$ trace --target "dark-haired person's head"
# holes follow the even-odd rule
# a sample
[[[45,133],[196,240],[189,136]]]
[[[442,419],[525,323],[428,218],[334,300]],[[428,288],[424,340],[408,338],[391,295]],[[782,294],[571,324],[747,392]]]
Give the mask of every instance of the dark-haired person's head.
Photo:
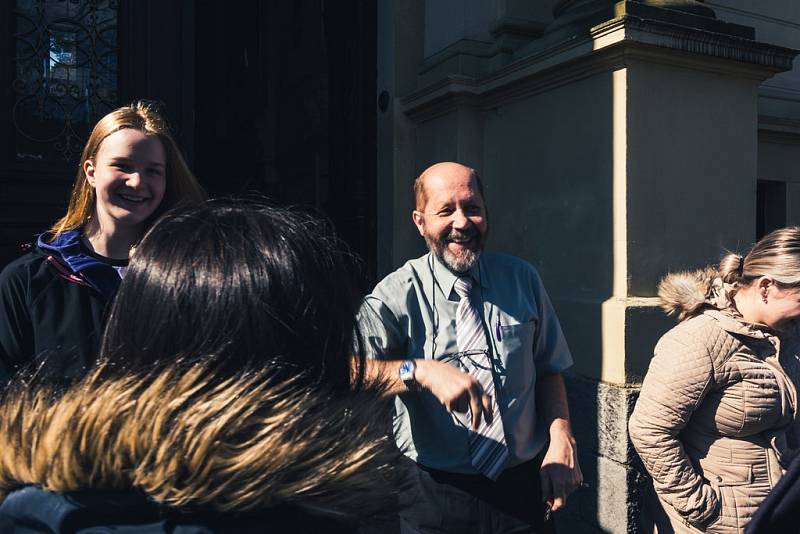
[[[353,355],[362,353],[353,339],[358,298],[351,279],[353,260],[322,222],[307,215],[251,201],[213,201],[198,206],[177,208],[155,222],[138,245],[109,314],[98,360],[86,376],[58,391],[17,379],[4,390],[0,408],[0,523],[53,525],[69,524],[77,493],[92,496],[80,505],[81,524],[109,527],[176,524],[208,531],[357,532],[359,517],[392,512],[392,470],[397,453],[387,440],[383,389],[363,380],[363,358],[353,373]]]
[[[301,212],[273,207],[257,201],[214,201],[166,214],[147,232],[134,254],[109,316],[100,351],[110,370],[139,371],[169,365],[190,365],[201,360],[222,378],[251,369],[275,366],[275,373],[288,373],[295,379],[323,385],[332,391],[344,392],[351,388],[354,324],[358,298],[352,278],[354,260],[331,234],[327,224]]]

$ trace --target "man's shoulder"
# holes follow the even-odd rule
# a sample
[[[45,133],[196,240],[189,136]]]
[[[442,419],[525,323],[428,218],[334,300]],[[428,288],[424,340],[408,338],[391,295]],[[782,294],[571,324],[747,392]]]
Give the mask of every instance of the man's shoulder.
[[[538,272],[534,266],[526,260],[517,256],[501,253],[489,251],[485,251],[481,257],[481,262],[492,276],[513,277],[515,279],[522,279],[539,278]]]
[[[398,292],[407,291],[414,287],[414,281],[418,279],[420,271],[430,268],[430,254],[425,254],[423,256],[406,261],[402,266],[385,276],[375,287],[372,292],[372,296],[379,296],[382,294],[397,295]]]
[[[482,253],[482,259],[492,266],[498,266],[502,267],[506,266],[512,268],[533,269],[533,266],[526,260],[518,256],[487,250]]]

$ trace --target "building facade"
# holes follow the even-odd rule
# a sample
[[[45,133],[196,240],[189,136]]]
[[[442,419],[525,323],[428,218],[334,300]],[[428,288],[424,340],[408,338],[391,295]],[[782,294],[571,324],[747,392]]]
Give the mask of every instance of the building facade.
[[[743,250],[772,228],[800,223],[800,69],[794,48],[800,48],[800,5],[794,0],[764,2],[667,0],[364,0],[336,3],[321,0],[221,3],[205,0],[101,0],[95,1],[16,0],[0,6],[0,266],[20,253],[19,247],[62,215],[88,128],[109,109],[141,97],[163,101],[191,167],[213,195],[258,191],[285,203],[311,205],[327,214],[354,249],[365,257],[366,281],[378,279],[425,249],[410,220],[413,178],[433,161],[456,160],[477,168],[485,181],[491,220],[490,248],[527,258],[540,270],[556,307],[577,364],[567,378],[584,474],[590,487],[577,492],[558,518],[565,532],[639,532],[647,529],[648,513],[641,505],[647,482],[627,437],[627,421],[657,338],[674,323],[657,309],[656,284],[665,272],[714,264],[725,250]]]
[[[423,246],[410,223],[412,178],[433,161],[456,160],[477,168],[485,182],[491,220],[490,248],[522,256],[537,266],[550,292],[576,361],[568,385],[583,472],[590,487],[574,494],[559,521],[566,532],[645,532],[649,521],[643,495],[648,482],[627,437],[627,421],[657,338],[673,324],[657,307],[656,285],[665,272],[714,264],[726,250],[744,250],[770,229],[800,222],[800,72],[794,48],[800,48],[800,7],[790,0],[756,4],[739,0],[694,1],[526,0],[399,0],[378,3],[378,92],[384,104],[378,115],[378,269],[383,274],[420,253]]]

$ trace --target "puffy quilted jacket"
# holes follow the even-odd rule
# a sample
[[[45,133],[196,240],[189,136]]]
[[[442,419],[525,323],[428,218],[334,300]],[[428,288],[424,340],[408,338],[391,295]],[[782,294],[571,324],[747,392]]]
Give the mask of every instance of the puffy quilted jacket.
[[[797,384],[800,379],[800,330],[778,333],[763,326],[746,323],[729,301],[730,288],[716,278],[713,269],[699,272],[671,275],[662,282],[659,294],[666,310],[680,313],[681,322],[663,336],[658,343],[629,425],[631,439],[653,480],[654,487],[675,532],[741,532],[784,471],[797,451]]]

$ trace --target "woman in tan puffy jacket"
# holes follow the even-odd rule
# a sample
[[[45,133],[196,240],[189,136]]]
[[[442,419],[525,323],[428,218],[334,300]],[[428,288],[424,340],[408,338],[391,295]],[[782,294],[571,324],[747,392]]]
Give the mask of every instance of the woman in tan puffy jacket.
[[[800,317],[800,226],[774,231],[759,241],[745,257],[729,253],[717,269],[667,275],[658,289],[664,310],[678,315],[680,323],[660,338],[629,424],[630,437],[653,481],[654,488],[663,509],[662,526],[657,519],[658,533],[741,532],[794,456],[798,446],[797,385],[800,380],[800,328],[793,319]]]

